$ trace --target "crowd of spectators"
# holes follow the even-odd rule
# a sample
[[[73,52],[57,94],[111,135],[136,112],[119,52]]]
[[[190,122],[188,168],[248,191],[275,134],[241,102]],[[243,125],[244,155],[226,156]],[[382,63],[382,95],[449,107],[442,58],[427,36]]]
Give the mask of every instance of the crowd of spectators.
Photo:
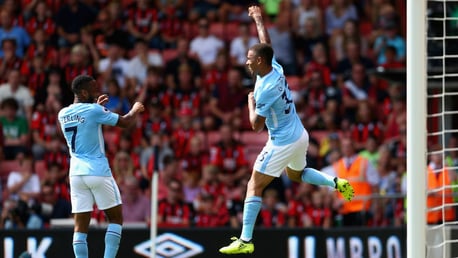
[[[280,176],[264,194],[264,204],[259,217],[259,225],[267,227],[329,227],[350,225],[383,226],[404,224],[404,203],[406,163],[406,102],[404,84],[384,81],[370,73],[376,66],[388,69],[405,67],[405,1],[383,0],[356,1],[350,0],[304,0],[262,1],[176,0],[3,0],[0,13],[0,91],[1,163],[3,195],[0,228],[34,228],[49,227],[51,219],[71,217],[67,174],[69,159],[66,146],[56,124],[57,111],[74,101],[69,86],[76,75],[92,75],[109,98],[106,107],[115,112],[125,113],[134,101],[142,101],[147,109],[134,128],[122,131],[104,127],[106,152],[115,178],[122,192],[125,222],[150,222],[150,180],[154,172],[159,172],[159,226],[186,227],[240,227],[245,187],[251,172],[251,165],[267,139],[265,132],[258,135],[251,132],[247,117],[246,96],[254,84],[244,68],[247,49],[257,42],[257,33],[247,14],[248,4],[262,4],[277,60],[283,65],[300,116],[311,135],[308,165],[338,176],[349,161],[358,163],[359,177],[348,179],[355,184],[366,180],[371,186],[347,207],[332,189],[304,184],[298,185]],[[106,221],[102,213],[94,209],[93,218],[100,222]]]

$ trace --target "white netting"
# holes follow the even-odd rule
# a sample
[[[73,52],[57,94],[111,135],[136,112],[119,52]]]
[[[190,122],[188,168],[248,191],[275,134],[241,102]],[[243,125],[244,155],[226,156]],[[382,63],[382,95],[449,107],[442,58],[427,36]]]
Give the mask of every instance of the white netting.
[[[426,227],[427,257],[438,258],[458,257],[458,187],[458,172],[458,58],[458,0],[428,0],[427,4],[428,24],[427,42],[428,50],[428,113],[427,117],[428,133],[428,167],[426,179],[427,183],[427,214],[428,226]]]

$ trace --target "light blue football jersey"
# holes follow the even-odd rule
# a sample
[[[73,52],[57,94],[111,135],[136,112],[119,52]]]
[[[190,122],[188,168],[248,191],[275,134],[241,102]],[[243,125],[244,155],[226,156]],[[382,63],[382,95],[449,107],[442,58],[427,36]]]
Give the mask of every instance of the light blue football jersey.
[[[255,113],[259,115],[265,117],[270,139],[274,145],[280,146],[289,144],[295,142],[302,135],[304,128],[296,112],[294,103],[287,82],[283,73],[283,69],[279,63],[273,57],[272,62],[272,71],[263,77],[257,76],[254,91],[254,97],[256,105]]]
[[[111,170],[105,154],[104,145],[104,141],[102,131],[102,124],[111,125],[116,125],[119,115],[110,111],[106,108],[98,104],[82,103],[76,103],[64,108],[59,112],[58,117],[62,131],[66,140],[70,153],[71,158],[69,176],[78,175],[105,176],[111,176]]]

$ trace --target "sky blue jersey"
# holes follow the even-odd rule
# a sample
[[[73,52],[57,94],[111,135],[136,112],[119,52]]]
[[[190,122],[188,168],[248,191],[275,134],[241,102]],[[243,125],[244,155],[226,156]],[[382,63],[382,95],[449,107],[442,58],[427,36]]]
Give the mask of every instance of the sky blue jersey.
[[[304,128],[301,121],[296,112],[294,103],[287,82],[283,73],[283,69],[279,63],[273,57],[272,62],[272,71],[263,77],[257,76],[254,91],[254,97],[256,105],[255,113],[266,118],[266,122],[265,122],[269,132],[269,137],[273,144],[278,146],[285,145],[295,142],[302,135]]]
[[[119,115],[110,111],[106,108],[98,104],[82,103],[76,103],[64,108],[59,112],[58,117],[62,131],[66,140],[70,153],[71,158],[70,163],[70,176],[75,175],[107,176],[111,176],[111,171],[105,153],[104,141],[102,131],[102,124],[111,125],[116,125]]]

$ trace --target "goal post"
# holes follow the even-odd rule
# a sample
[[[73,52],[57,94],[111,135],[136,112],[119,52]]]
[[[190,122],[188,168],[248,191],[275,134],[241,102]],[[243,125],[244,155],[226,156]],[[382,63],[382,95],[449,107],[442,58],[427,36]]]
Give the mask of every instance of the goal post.
[[[426,163],[427,147],[426,143],[427,135],[426,123],[427,119],[427,110],[426,106],[427,96],[427,65],[426,61],[427,49],[426,44],[427,38],[426,21],[426,0],[407,0],[407,99],[407,209],[407,258],[417,258],[426,257],[426,188]]]

